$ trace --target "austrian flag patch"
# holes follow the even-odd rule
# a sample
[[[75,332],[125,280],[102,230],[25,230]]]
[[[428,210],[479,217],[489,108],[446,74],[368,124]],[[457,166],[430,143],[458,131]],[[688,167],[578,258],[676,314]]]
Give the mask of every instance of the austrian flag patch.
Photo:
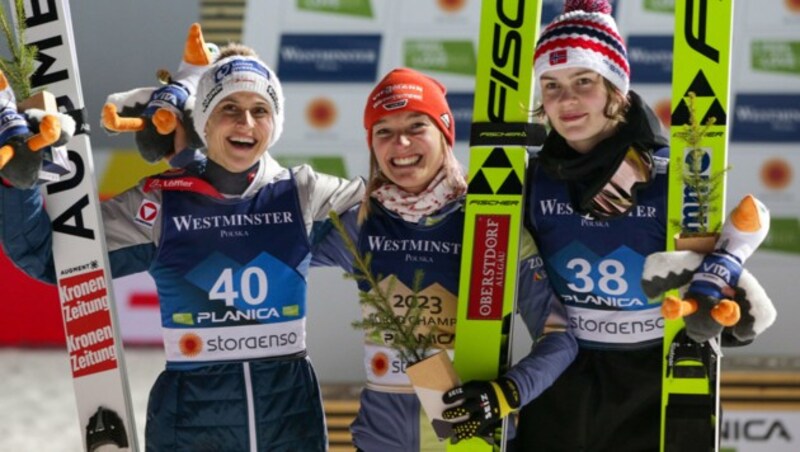
[[[135,221],[140,224],[149,228],[152,228],[158,215],[160,210],[160,205],[157,203],[146,199],[141,202],[136,214]]]

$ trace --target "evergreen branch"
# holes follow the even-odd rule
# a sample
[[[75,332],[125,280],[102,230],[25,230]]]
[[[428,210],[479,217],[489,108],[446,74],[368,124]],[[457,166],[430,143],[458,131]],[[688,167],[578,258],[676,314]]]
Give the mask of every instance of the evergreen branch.
[[[367,335],[380,337],[383,333],[391,333],[393,340],[387,345],[396,351],[401,359],[410,364],[420,361],[426,357],[433,342],[434,327],[426,334],[418,334],[416,330],[419,325],[422,312],[418,297],[424,275],[421,270],[415,271],[410,300],[400,300],[404,304],[405,310],[402,315],[397,315],[392,304],[390,294],[394,293],[397,280],[394,275],[390,276],[385,288],[381,288],[382,275],[375,276],[371,271],[372,253],[361,254],[347,232],[339,216],[335,211],[330,211],[329,217],[334,227],[340,235],[348,252],[353,256],[355,272],[346,272],[344,277],[365,283],[370,287],[371,291],[359,291],[359,303],[375,310],[361,320],[351,322],[354,328],[364,330]]]
[[[35,63],[38,50],[35,46],[25,44],[25,36],[26,30],[24,4],[23,0],[14,0],[14,5],[17,18],[16,29],[12,28],[9,18],[4,5],[0,5],[0,26],[11,54],[11,58],[0,58],[0,69],[5,75],[18,99],[27,99],[33,94],[30,80],[35,71]]]
[[[681,178],[689,193],[694,196],[698,206],[696,222],[698,226],[696,231],[686,230],[684,224],[680,223],[681,234],[685,236],[698,234],[702,235],[716,230],[709,225],[711,215],[715,212],[714,201],[719,198],[721,186],[723,180],[722,176],[728,171],[729,167],[709,175],[702,174],[702,165],[705,152],[701,146],[702,141],[711,127],[717,122],[715,117],[709,118],[704,125],[699,122],[696,115],[696,96],[695,92],[689,92],[684,99],[689,111],[689,121],[682,130],[674,135],[687,143],[689,154],[688,162],[684,165],[684,171]]]

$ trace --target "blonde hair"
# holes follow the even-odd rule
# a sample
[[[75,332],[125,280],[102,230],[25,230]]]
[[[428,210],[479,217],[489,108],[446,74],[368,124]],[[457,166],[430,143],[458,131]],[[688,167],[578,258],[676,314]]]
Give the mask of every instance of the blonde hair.
[[[219,55],[217,56],[215,61],[219,61],[225,58],[233,56],[238,56],[259,58],[256,52],[250,47],[240,43],[231,42],[224,46],[225,47],[220,48]]]
[[[387,183],[393,183],[381,171],[374,153],[374,149],[370,148],[370,158],[369,177],[367,181],[365,192],[358,213],[358,224],[362,224],[366,220],[370,213],[371,195],[376,189]],[[457,193],[465,193],[467,188],[467,183],[460,164],[455,157],[452,147],[448,143],[444,135],[439,131],[441,139],[440,144],[445,154],[442,166],[445,172],[445,180]]]

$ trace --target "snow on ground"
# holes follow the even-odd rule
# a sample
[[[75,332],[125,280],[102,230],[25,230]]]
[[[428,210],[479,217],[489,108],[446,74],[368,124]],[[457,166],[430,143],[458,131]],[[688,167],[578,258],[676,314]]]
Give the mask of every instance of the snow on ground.
[[[65,349],[34,349],[0,348],[0,452],[82,452],[81,428],[78,423],[77,412]],[[128,370],[140,446],[144,446],[143,437],[147,398],[150,388],[164,365],[164,355],[160,347],[136,348],[126,347],[126,362]]]

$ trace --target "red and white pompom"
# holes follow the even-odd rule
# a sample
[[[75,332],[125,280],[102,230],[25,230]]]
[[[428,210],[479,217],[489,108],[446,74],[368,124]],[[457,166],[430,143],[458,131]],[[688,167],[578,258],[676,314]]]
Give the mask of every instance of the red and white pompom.
[[[612,8],[608,0],[566,0],[563,12],[566,13],[573,11],[595,12],[605,14],[611,14]]]

